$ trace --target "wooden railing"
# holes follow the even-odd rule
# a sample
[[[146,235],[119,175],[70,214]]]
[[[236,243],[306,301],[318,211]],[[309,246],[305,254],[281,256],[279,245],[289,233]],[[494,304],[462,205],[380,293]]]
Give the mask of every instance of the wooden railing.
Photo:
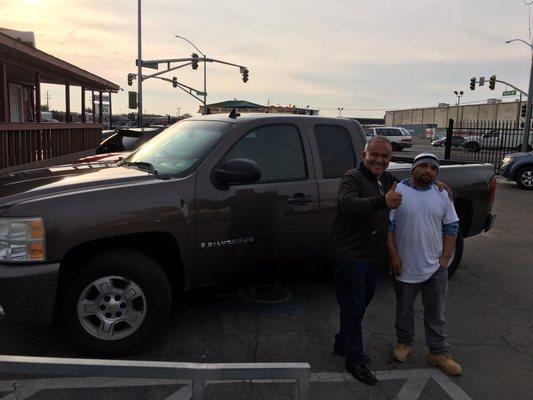
[[[0,169],[43,160],[96,148],[101,139],[102,125],[98,124],[54,123],[0,123]]]

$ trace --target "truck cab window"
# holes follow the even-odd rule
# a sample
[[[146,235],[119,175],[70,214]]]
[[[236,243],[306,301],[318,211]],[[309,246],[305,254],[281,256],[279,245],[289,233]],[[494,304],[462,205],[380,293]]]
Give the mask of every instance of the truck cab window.
[[[257,128],[245,135],[225,156],[224,161],[228,160],[242,158],[251,159],[259,164],[261,171],[261,178],[260,183],[284,181],[306,180],[307,176],[305,161],[300,135],[298,129],[292,125],[271,125]]]
[[[346,171],[352,169],[356,166],[356,162],[352,143],[349,132],[344,127],[333,125],[316,125],[314,129],[324,178],[338,178],[343,176]]]

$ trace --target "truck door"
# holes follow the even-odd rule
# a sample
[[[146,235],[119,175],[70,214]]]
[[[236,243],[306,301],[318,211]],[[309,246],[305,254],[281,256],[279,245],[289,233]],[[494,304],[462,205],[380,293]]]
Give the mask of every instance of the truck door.
[[[232,271],[255,264],[285,260],[308,263],[314,256],[319,233],[317,184],[314,175],[314,167],[306,155],[310,154],[308,141],[300,124],[283,122],[266,125],[262,123],[249,124],[224,139],[222,151],[213,156],[199,171],[196,194],[197,202],[196,211],[198,264],[201,271],[208,276],[224,275]],[[261,180],[252,184],[232,185],[226,190],[217,188],[212,179],[212,170],[225,161],[239,158],[247,158],[257,162],[261,170]]]
[[[327,256],[332,226],[337,213],[339,181],[345,172],[356,167],[362,158],[362,151],[366,142],[363,132],[358,130],[352,121],[340,121],[335,124],[309,120],[307,123],[311,146],[315,159],[315,164],[320,201],[320,243],[317,250],[320,256]]]

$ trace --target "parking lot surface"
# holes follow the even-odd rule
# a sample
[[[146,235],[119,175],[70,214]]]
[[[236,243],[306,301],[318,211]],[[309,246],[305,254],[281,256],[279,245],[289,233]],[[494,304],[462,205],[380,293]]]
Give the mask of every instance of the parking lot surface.
[[[497,189],[495,212],[499,216],[492,231],[466,240],[462,264],[448,286],[447,318],[452,354],[463,366],[463,376],[451,379],[427,364],[423,357],[428,350],[424,346],[421,302],[417,302],[417,341],[413,354],[405,364],[400,365],[392,361],[390,354],[394,341],[394,300],[392,282],[383,272],[374,300],[367,311],[364,329],[366,349],[371,358],[370,368],[377,372],[380,381],[376,387],[368,387],[355,381],[343,370],[343,359],[332,353],[333,337],[338,328],[338,311],[332,283],[318,280],[305,270],[247,284],[198,290],[187,295],[172,314],[168,327],[152,345],[128,359],[213,363],[234,362],[309,362],[312,368],[311,399],[531,399],[533,395],[533,292],[530,287],[533,280],[533,241],[530,235],[533,222],[533,193],[517,189],[515,183],[500,181]],[[152,379],[63,378],[4,375],[0,377],[0,399],[129,399],[134,398],[185,399],[190,397],[190,387],[181,381],[160,381]],[[60,357],[83,357],[65,341],[56,328],[0,322],[0,354]],[[294,384],[269,382],[210,383],[206,388],[207,399],[294,399]]]

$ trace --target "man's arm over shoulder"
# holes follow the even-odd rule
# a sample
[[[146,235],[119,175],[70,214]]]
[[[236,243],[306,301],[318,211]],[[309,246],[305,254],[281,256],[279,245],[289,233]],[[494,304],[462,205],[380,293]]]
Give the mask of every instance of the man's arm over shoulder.
[[[385,197],[384,195],[367,197],[369,196],[363,192],[361,179],[363,179],[358,172],[354,173],[346,173],[343,177],[340,182],[338,195],[339,199],[339,206],[342,212],[352,214],[365,214],[387,208]]]

